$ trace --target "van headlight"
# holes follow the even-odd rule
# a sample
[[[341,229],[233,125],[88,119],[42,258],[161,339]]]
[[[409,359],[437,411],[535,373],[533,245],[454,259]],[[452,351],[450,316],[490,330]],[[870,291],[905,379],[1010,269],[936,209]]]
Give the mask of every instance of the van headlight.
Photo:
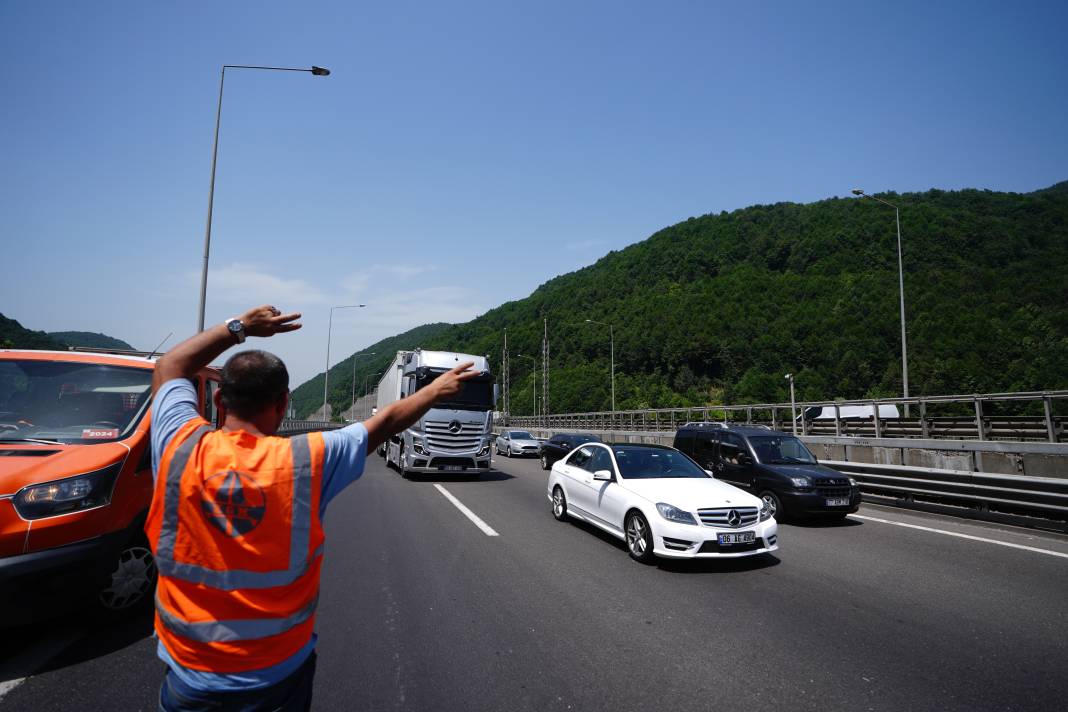
[[[696,525],[697,523],[692,514],[667,503],[657,503],[656,507],[661,516],[670,521],[685,524]]]
[[[792,477],[790,478],[795,488],[804,490],[805,489],[810,489],[812,486],[812,480],[807,477],[802,476],[800,477]]]
[[[24,519],[30,520],[70,513],[109,504],[115,479],[122,467],[122,462],[118,462],[96,471],[45,483],[27,486],[17,492],[13,499],[13,503],[18,514]]]
[[[762,522],[772,518],[773,515],[771,511],[767,501],[762,501],[761,507],[759,513],[759,521]]]

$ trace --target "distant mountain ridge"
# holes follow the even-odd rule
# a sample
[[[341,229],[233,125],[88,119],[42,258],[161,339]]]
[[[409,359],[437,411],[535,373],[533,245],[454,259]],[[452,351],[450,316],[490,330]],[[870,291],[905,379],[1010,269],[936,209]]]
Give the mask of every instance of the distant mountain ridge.
[[[517,414],[531,412],[533,378],[531,360],[514,358],[516,354],[539,355],[538,397],[541,402],[540,352],[544,318],[548,320],[550,348],[549,412],[601,410],[610,408],[609,327],[586,320],[611,324],[615,344],[617,409],[785,401],[790,397],[784,373],[794,373],[798,399],[856,398],[900,395],[902,388],[896,235],[893,209],[868,199],[834,198],[809,204],[780,203],[694,217],[661,230],[641,242],[610,253],[592,265],[545,282],[528,297],[498,307],[469,322],[443,328],[411,345],[490,354],[497,369],[505,327],[511,354],[511,410]],[[1068,388],[1068,268],[1068,181],[1028,194],[968,190],[879,195],[900,208],[909,357],[911,395]]]
[[[7,348],[50,350],[66,350],[71,346],[79,346],[97,348],[133,350],[133,347],[124,341],[100,333],[75,331],[53,332],[34,331],[24,327],[17,321],[0,314],[0,347]]]
[[[101,333],[74,331],[65,331],[63,332],[48,332],[49,336],[68,345],[73,346],[107,349],[135,350],[133,346],[124,341]]]

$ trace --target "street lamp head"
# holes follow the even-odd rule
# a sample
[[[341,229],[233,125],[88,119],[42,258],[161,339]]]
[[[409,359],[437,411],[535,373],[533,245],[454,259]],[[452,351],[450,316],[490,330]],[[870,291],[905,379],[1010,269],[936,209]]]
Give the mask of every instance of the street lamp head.
[[[331,72],[326,68],[316,66],[312,66],[311,73],[316,76],[329,76]]]
[[[858,196],[862,196],[865,194],[863,190],[858,188],[854,188],[851,192],[855,195]]]
[[[788,380],[792,378],[792,374],[789,373],[784,375],[784,378]]]

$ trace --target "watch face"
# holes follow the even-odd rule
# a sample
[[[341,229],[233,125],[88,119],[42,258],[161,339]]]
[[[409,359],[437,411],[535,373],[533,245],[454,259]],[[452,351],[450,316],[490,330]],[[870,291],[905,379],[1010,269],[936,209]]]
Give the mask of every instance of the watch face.
[[[238,320],[233,320],[228,323],[228,327],[231,332],[237,333],[242,331],[243,327],[242,323]]]

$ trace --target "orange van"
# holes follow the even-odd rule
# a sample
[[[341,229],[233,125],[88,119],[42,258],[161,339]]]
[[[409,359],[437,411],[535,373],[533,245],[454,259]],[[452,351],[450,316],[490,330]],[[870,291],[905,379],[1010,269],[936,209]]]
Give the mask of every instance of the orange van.
[[[155,358],[130,352],[0,350],[0,612],[0,624],[11,625],[49,616],[86,599],[105,611],[117,612],[150,602],[155,582],[156,567],[142,529],[152,495],[151,451],[149,442],[151,383]],[[211,397],[221,380],[217,370],[208,368],[197,375],[200,410],[209,421],[219,422]]]

